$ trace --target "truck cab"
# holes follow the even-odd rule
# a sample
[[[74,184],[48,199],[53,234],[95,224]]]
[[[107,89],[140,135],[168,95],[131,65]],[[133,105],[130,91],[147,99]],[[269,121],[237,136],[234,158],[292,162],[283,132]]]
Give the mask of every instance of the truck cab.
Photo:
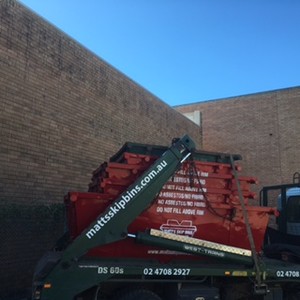
[[[293,176],[293,183],[288,184],[269,186],[263,188],[260,193],[260,202],[262,206],[269,206],[272,198],[277,203],[278,215],[276,218],[275,224],[270,224],[267,229],[265,244],[265,250],[273,257],[281,257],[284,255],[284,259],[300,261],[300,173],[296,172]]]
[[[281,224],[280,230],[282,231],[286,229],[286,235],[287,233],[289,235],[300,236],[300,189],[299,187],[295,187],[287,190],[285,199],[286,203],[285,205],[286,211],[286,220],[281,220],[282,216],[281,214],[279,215],[278,220],[279,224]],[[283,206],[283,197],[279,194],[278,201],[278,209],[279,213],[282,212]],[[286,228],[285,227],[281,225],[285,223],[286,221]]]

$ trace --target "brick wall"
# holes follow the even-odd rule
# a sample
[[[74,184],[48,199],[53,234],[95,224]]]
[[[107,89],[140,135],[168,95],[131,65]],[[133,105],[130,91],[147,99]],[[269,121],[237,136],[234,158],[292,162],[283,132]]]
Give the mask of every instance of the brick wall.
[[[190,113],[193,111],[200,111],[202,116],[203,144],[203,149],[217,151],[235,153],[241,154],[243,158],[242,165],[244,174],[256,176],[260,182],[257,191],[264,185],[268,185],[286,183],[291,183],[293,173],[300,170],[300,158],[299,154],[300,142],[299,136],[300,128],[300,87],[296,87],[273,91],[198,103],[194,104],[179,106],[175,108],[182,113]]]
[[[69,189],[85,189],[89,181],[91,172],[101,160],[106,159],[126,141],[149,143],[168,144],[172,137],[188,133],[199,143],[198,127],[188,121],[177,112],[122,74],[70,38],[23,7],[13,1],[1,1],[1,38],[0,42],[1,86],[1,139],[6,141],[0,145],[2,153],[0,176],[5,179],[5,189],[1,185],[1,190],[8,199],[31,201],[60,201],[62,195]]]
[[[77,190],[86,191],[91,177],[91,172],[118,150],[123,143],[127,141],[168,145],[172,138],[188,133],[201,146],[200,128],[189,120],[69,37],[15,1],[11,0],[0,0],[0,7],[0,184],[1,226],[0,239],[7,246],[0,249],[0,263],[5,262],[5,267],[0,273],[0,299],[9,299],[5,293],[10,289],[16,290],[26,287],[30,284],[33,267],[41,253],[52,244],[63,227],[62,220],[58,218],[57,207],[53,208],[53,203],[61,203],[64,195],[69,190]]]

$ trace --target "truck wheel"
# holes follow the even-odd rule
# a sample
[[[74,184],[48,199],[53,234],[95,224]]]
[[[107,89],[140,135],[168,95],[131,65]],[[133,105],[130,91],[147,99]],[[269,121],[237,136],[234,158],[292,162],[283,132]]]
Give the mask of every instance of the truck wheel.
[[[115,300],[161,300],[161,299],[158,295],[151,291],[146,289],[137,289],[139,290],[134,290],[128,291],[122,294],[120,294],[116,297],[112,298]]]

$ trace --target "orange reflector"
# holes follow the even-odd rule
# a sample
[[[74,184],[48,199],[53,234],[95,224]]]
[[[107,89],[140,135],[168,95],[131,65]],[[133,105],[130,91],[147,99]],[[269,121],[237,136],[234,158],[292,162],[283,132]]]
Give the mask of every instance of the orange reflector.
[[[45,283],[44,286],[45,289],[48,289],[52,287],[51,283]]]

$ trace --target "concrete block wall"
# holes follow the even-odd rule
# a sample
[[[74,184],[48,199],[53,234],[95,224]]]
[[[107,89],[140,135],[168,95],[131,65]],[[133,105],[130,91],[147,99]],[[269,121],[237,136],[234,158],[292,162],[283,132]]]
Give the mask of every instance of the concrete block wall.
[[[291,183],[293,173],[300,171],[300,158],[299,154],[300,142],[299,136],[300,128],[300,87],[289,88],[272,91],[197,103],[188,105],[184,105],[176,107],[178,111],[184,114],[200,110],[202,118],[203,142],[203,150],[216,151],[242,154],[243,159],[242,163],[243,169],[243,174],[247,174],[258,178],[259,184],[256,190],[258,191],[262,186],[285,183]]]
[[[4,246],[0,248],[0,263],[4,265],[0,274],[0,299],[9,299],[9,293],[30,287],[32,272],[37,260],[45,250],[51,246],[63,228],[62,211],[56,206],[62,204],[63,196],[70,190],[87,191],[92,171],[111,156],[127,141],[155,144],[169,145],[173,137],[177,137],[187,133],[201,146],[201,139],[199,127],[93,53],[16,1],[12,0],[0,0],[0,177],[0,198],[1,224],[0,239]]]

